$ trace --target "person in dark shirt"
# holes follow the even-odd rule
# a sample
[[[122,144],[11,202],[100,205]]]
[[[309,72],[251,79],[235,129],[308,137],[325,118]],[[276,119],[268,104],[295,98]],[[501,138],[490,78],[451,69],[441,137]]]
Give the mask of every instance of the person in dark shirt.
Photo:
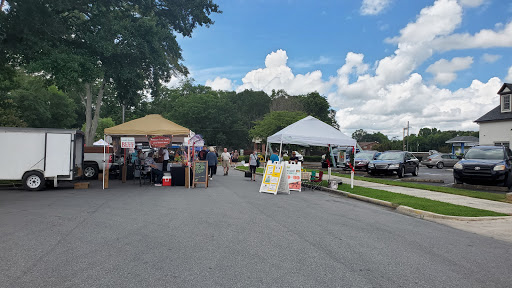
[[[289,159],[290,163],[294,163],[297,164],[299,160],[298,157],[297,157],[295,152],[292,152],[292,156]]]
[[[203,161],[206,160],[206,157],[208,153],[206,146],[204,146],[202,150],[199,152],[198,156],[199,160]]]

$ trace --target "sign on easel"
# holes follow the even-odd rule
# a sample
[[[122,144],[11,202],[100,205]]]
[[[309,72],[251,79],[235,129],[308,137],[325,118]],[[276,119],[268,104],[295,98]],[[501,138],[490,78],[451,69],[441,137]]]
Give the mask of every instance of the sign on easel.
[[[296,164],[294,163],[287,163],[286,166],[287,180],[288,182],[289,190],[300,191],[301,191],[301,164],[300,162]]]
[[[195,188],[197,183],[198,184],[205,184],[205,188],[209,187],[208,186],[208,162],[206,161],[195,161],[193,164],[193,187]]]
[[[271,193],[276,195],[278,191],[283,192],[290,194],[290,192],[287,180],[287,173],[284,165],[280,163],[268,161],[265,172],[260,189],[260,193]]]

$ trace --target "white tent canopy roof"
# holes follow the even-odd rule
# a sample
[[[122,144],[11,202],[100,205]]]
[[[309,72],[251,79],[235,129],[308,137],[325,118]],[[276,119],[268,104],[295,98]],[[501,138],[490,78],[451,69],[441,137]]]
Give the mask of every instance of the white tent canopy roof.
[[[343,146],[347,147],[350,146],[356,146],[356,141],[333,127],[311,116],[307,116],[307,117],[288,126],[266,139],[268,143],[273,143],[294,144],[304,146]]]

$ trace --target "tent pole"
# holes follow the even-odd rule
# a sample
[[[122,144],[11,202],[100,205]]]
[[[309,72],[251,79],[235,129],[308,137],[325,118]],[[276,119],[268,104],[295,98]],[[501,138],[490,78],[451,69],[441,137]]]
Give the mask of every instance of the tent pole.
[[[352,165],[351,174],[351,189],[353,189],[354,181],[354,168]],[[355,147],[352,147],[353,150],[352,157],[356,158],[355,157]],[[351,161],[354,159],[349,160],[354,163],[355,166],[355,162]]]
[[[105,188],[105,170],[106,164],[105,166],[106,157],[106,153],[105,142],[106,136],[104,133],[104,136],[103,141],[104,139],[103,148],[103,174],[102,181],[103,191]]]
[[[334,160],[334,157],[332,155],[332,148],[330,144],[328,144],[329,155],[331,155],[333,160]],[[329,164],[328,169],[328,181],[330,181],[331,173],[331,168]],[[333,165],[337,165],[333,162],[335,161],[331,162],[335,164]]]
[[[282,156],[282,150],[283,140],[281,135],[281,140],[279,152],[279,158],[281,162]]]
[[[267,147],[271,144],[268,142],[268,136],[267,139],[265,154],[264,163],[263,162],[264,166],[262,167],[266,167],[267,160],[268,148],[270,147]]]

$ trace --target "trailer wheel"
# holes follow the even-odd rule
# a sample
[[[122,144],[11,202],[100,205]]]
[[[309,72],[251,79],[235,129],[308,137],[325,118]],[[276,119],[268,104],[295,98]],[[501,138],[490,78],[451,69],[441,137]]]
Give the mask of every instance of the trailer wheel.
[[[85,164],[83,174],[86,179],[94,179],[98,177],[98,172],[99,170],[97,166],[93,164]]]
[[[45,179],[43,174],[39,172],[35,171],[33,171],[26,173],[23,177],[22,182],[23,180],[23,186],[25,190],[33,191],[37,191],[42,190],[45,188]]]

